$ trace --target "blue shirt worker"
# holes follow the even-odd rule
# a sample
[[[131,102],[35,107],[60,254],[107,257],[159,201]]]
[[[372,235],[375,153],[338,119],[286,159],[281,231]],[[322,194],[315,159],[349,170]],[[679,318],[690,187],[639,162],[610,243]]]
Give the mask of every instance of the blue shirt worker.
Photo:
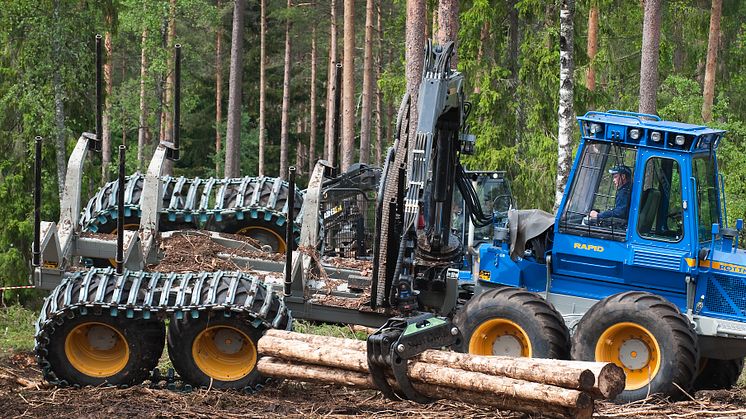
[[[598,219],[617,218],[626,220],[628,218],[631,194],[631,171],[629,167],[622,165],[612,167],[609,171],[613,176],[613,182],[617,190],[616,195],[614,208],[606,211],[600,212],[593,210],[589,214],[592,219]]]

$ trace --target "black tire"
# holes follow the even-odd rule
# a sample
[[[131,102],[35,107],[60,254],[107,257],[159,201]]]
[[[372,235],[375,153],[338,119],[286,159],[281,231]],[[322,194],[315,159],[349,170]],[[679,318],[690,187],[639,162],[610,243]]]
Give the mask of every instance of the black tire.
[[[689,390],[697,370],[698,352],[697,337],[686,318],[675,305],[660,296],[644,292],[632,291],[610,296],[594,305],[581,319],[572,338],[572,356],[575,360],[613,362],[623,368],[628,377],[625,389],[616,399],[620,402],[629,402],[643,399],[653,394],[679,399],[685,396],[680,389]],[[641,352],[647,356],[637,358]]]
[[[122,316],[112,317],[105,311],[98,315],[90,312],[85,315],[70,312],[76,317],[66,319],[62,325],[57,326],[49,336],[49,340],[47,360],[54,375],[61,383],[76,386],[97,385],[131,386],[141,383],[149,378],[151,372],[157,365],[164,346],[165,338],[165,328],[163,322],[127,319]],[[76,336],[79,332],[88,333],[94,330],[104,331],[113,335],[112,330],[118,333],[115,349],[119,344],[119,338],[125,338],[121,345],[127,346],[128,354],[123,358],[115,360],[112,364],[124,363],[119,371],[110,376],[101,376],[91,371],[95,366],[84,361],[93,359],[84,355],[80,358],[81,351],[74,349],[81,346],[69,342],[82,342]]]
[[[136,319],[126,318],[124,312],[120,311],[113,312],[106,309],[74,306],[46,326],[38,325],[47,333],[37,334],[37,358],[47,360],[42,367],[46,379],[51,382],[72,386],[101,385],[130,386],[144,382],[157,365],[165,344],[165,324],[156,318],[144,319],[140,318]],[[75,364],[85,364],[85,357],[75,356],[75,351],[80,355],[82,351],[74,349],[86,343],[78,337],[77,345],[70,346],[67,342],[68,338],[75,339],[76,329],[87,334],[95,325],[99,325],[99,332],[103,326],[104,332],[123,340],[128,350],[128,354],[116,360],[124,364],[120,371],[110,376],[101,376],[76,368]],[[116,288],[113,281],[100,282],[105,275],[98,274],[94,279],[88,289],[88,294],[80,297],[81,282],[70,284],[69,295],[74,296],[81,302],[94,301],[100,287],[105,283],[104,301],[111,301]],[[51,310],[52,304],[45,304],[45,311],[42,317],[49,318],[55,315]],[[57,304],[61,306],[64,290],[49,297],[57,296]],[[44,345],[40,345],[39,339],[44,340]],[[84,348],[82,355],[91,348]],[[43,347],[42,353],[38,352]]]
[[[533,292],[511,287],[505,287],[484,292],[470,299],[453,319],[462,334],[462,342],[456,349],[461,352],[466,352],[484,355],[505,355],[518,356],[517,350],[520,344],[520,355],[541,358],[568,359],[570,354],[570,343],[568,330],[561,316],[552,305]],[[477,336],[475,332],[482,336],[482,340]]]
[[[169,356],[175,369],[179,374],[183,381],[195,386],[205,387],[242,389],[246,388],[255,389],[266,381],[256,368],[257,356],[257,342],[263,333],[263,329],[253,327],[249,318],[234,314],[229,317],[225,317],[222,312],[203,313],[199,318],[192,318],[188,315],[180,320],[173,319],[169,325],[167,339]],[[210,338],[217,339],[216,333],[230,332],[230,336],[237,336],[240,340],[239,352],[246,352],[248,355],[241,354],[241,358],[247,358],[251,361],[228,372],[231,378],[220,379],[216,373],[206,369],[205,365],[210,365],[220,369],[229,368],[228,363],[218,363],[209,360],[211,352],[201,351],[196,348],[207,348],[204,344],[205,340]],[[200,360],[196,360],[193,351],[197,351]]]
[[[264,250],[269,250],[276,253],[284,253],[287,247],[286,242],[286,236],[287,220],[285,214],[272,211],[262,208],[247,211],[244,215],[244,220],[239,220],[233,215],[228,216],[223,218],[221,222],[208,227],[208,229],[227,233],[242,235],[249,237],[259,242]],[[300,231],[299,226],[295,225],[294,232],[295,246],[297,247],[300,236]]]
[[[700,358],[700,370],[694,382],[693,387],[694,391],[705,390],[714,390],[729,389],[736,385],[744,367],[744,359],[742,358],[727,360],[723,360],[708,358]]]
[[[173,318],[168,327],[167,344],[170,358],[175,369],[184,381],[195,386],[221,388],[247,389],[253,391],[260,389],[267,380],[256,370],[257,352],[257,342],[267,328],[272,327],[290,329],[292,320],[288,315],[283,313],[279,298],[275,294],[268,292],[263,285],[258,286],[242,279],[236,288],[234,302],[235,306],[245,306],[248,298],[253,315],[246,313],[236,313],[220,310],[199,312],[199,316],[195,318],[188,312],[180,319]],[[205,361],[195,360],[194,354],[207,353],[214,348],[205,346],[205,340],[211,337],[217,342],[217,332],[228,332],[227,338],[235,337],[241,340],[240,348],[233,346],[228,348],[240,352],[246,350],[245,356],[232,356],[228,354],[212,352],[212,355],[226,356],[228,362],[224,365],[208,364],[214,367],[222,369],[223,374],[218,374],[205,368]],[[231,280],[224,276],[217,285],[215,294],[212,298],[206,287],[201,292],[199,305],[204,306],[218,305],[225,301],[230,291]],[[238,365],[234,373],[229,364],[235,365],[241,359],[247,362]],[[216,357],[204,356],[208,360]]]

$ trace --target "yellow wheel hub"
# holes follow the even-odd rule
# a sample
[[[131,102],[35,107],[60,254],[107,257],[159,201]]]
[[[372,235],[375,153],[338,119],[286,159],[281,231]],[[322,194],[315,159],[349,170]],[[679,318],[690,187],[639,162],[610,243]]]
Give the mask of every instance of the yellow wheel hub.
[[[129,349],[126,339],[118,330],[106,324],[94,322],[89,322],[78,325],[66,336],[64,349],[66,356],[72,366],[80,372],[92,377],[104,378],[112,376],[123,370],[129,359]]]
[[[479,325],[472,335],[469,342],[469,353],[480,355],[496,355],[518,357],[532,357],[532,347],[527,334],[522,327],[510,320],[506,319],[491,319]]]
[[[192,355],[195,363],[200,370],[211,378],[222,381],[234,381],[242,379],[254,369],[257,361],[257,352],[253,341],[243,332],[233,327],[220,325],[209,327],[198,334],[192,346]]]
[[[286,247],[285,239],[275,232],[265,227],[255,226],[245,227],[237,231],[236,234],[247,236],[252,238],[258,241],[264,245],[269,245],[277,253],[285,253]]]
[[[629,322],[624,322],[613,325],[603,332],[596,345],[595,352],[595,360],[599,362],[612,362],[624,369],[626,376],[626,383],[625,390],[634,390],[639,389],[649,384],[659,371],[661,364],[661,351],[657,341],[651,332],[641,325]]]

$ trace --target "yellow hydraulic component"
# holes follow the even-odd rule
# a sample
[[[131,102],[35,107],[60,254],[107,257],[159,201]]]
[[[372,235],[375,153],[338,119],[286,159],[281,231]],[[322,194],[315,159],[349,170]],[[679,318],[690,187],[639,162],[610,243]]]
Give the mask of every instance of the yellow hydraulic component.
[[[235,234],[247,236],[252,238],[264,244],[271,246],[276,253],[285,253],[286,249],[285,239],[275,232],[265,227],[257,226],[250,226],[239,229]]]
[[[612,362],[624,369],[626,376],[626,383],[625,390],[637,390],[649,384],[659,371],[661,364],[661,351],[657,341],[651,332],[639,324],[628,322],[624,322],[613,325],[604,331],[597,342],[595,352],[595,361],[600,362]]]
[[[507,319],[500,318],[486,321],[479,325],[472,335],[469,342],[469,353],[480,355],[497,355],[519,357],[532,357],[532,347],[528,335],[523,328],[516,323]]]
[[[76,326],[65,338],[65,354],[70,363],[75,369],[88,376],[102,378],[113,376],[123,370],[129,359],[129,348],[126,340],[120,332],[107,324],[95,322],[87,322]]]
[[[192,348],[192,355],[195,363],[202,372],[214,379],[224,381],[234,381],[242,379],[254,369],[257,361],[257,351],[253,342],[244,332],[229,326],[218,325],[209,327],[201,332],[194,341]]]

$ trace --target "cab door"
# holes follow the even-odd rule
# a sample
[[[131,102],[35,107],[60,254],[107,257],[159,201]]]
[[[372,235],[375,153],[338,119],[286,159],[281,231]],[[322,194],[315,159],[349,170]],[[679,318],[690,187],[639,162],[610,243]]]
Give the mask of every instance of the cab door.
[[[691,236],[686,227],[691,225],[691,215],[690,204],[686,199],[689,183],[682,180],[689,179],[688,167],[677,154],[646,151],[640,154],[642,171],[639,191],[639,205],[630,222],[635,224],[630,236],[630,248],[631,252],[628,265],[624,271],[625,284],[656,292],[680,294],[686,291],[685,277],[691,271],[690,261],[694,260]]]

